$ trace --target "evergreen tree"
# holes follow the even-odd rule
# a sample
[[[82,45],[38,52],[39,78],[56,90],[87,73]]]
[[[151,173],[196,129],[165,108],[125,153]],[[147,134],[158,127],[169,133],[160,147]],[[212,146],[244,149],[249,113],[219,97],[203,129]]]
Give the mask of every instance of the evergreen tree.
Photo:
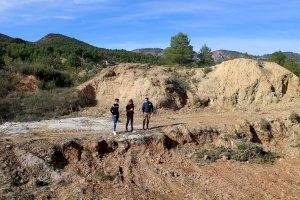
[[[206,44],[202,46],[198,55],[198,65],[202,67],[208,66],[212,66],[215,63],[213,58],[213,54],[210,48],[209,48]]]
[[[182,33],[178,33],[178,34],[172,37],[170,47],[166,49],[164,53],[166,58],[172,62],[173,63],[177,63],[181,65],[191,62],[193,54],[193,48],[190,44],[190,40],[186,34]]]
[[[280,51],[272,53],[269,59],[269,61],[274,62],[275,62],[280,65],[283,66],[284,66],[286,58],[286,57],[283,52]]]

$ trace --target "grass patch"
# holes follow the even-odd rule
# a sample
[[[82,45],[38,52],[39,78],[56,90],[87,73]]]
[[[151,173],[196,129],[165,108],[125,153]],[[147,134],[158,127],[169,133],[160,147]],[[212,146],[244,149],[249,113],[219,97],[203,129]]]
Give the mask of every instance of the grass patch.
[[[113,181],[113,177],[109,175],[106,175],[103,169],[102,168],[98,170],[97,175],[102,181]]]
[[[201,164],[206,164],[210,163],[215,162],[220,159],[233,160],[241,162],[265,163],[272,163],[276,160],[275,159],[279,157],[277,153],[273,152],[265,152],[263,149],[261,145],[259,145],[252,143],[239,143],[236,148],[230,148],[218,147],[211,149],[200,149],[196,154],[197,158],[197,162]]]
[[[204,67],[203,70],[204,74],[207,74],[213,71],[214,70],[210,67]]]

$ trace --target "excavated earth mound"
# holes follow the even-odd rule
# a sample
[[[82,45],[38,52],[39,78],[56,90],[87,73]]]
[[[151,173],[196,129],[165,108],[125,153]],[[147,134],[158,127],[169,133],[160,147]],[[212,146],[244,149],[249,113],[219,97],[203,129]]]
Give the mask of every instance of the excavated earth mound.
[[[78,87],[88,98],[92,98],[98,108],[107,110],[115,98],[119,97],[123,106],[131,97],[139,109],[145,97],[149,97],[156,106],[158,108],[177,110],[189,108],[207,107],[232,108],[232,107],[247,108],[251,105],[252,107],[266,106],[274,104],[278,104],[282,105],[287,102],[299,101],[300,91],[300,84],[299,77],[282,67],[274,63],[260,61],[248,59],[237,59],[225,62],[210,68],[189,68],[152,66],[137,64],[121,64],[107,68],[101,71],[100,75]]]

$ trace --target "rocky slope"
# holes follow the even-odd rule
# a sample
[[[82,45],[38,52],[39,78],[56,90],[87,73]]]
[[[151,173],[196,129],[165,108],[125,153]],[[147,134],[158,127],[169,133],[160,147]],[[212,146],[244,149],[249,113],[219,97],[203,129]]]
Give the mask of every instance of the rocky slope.
[[[158,48],[140,48],[142,49],[139,49],[131,50],[136,53],[149,54],[155,56],[161,56],[162,58],[164,49]]]
[[[220,63],[224,61],[233,60],[231,59],[241,58],[243,55],[243,53],[235,51],[223,50],[215,50],[217,51],[213,51],[213,56],[212,56],[214,60],[216,63]]]

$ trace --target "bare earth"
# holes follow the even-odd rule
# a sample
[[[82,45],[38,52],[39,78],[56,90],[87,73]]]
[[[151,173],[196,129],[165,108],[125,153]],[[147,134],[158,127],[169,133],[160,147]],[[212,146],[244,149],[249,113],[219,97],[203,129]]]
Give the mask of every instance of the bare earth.
[[[196,113],[178,113],[168,112],[164,115],[160,114],[153,115],[151,129],[147,131],[141,131],[141,115],[136,112],[136,129],[134,133],[124,133],[124,116],[121,117],[120,132],[117,137],[113,137],[110,131],[111,122],[109,117],[79,117],[60,120],[63,125],[61,130],[57,130],[52,124],[57,124],[57,120],[47,121],[48,129],[41,125],[46,122],[30,123],[26,125],[36,125],[34,129],[26,128],[27,132],[1,134],[1,161],[0,176],[1,188],[0,193],[3,199],[10,199],[17,198],[17,193],[24,197],[30,197],[38,199],[297,199],[300,195],[300,162],[299,157],[291,157],[284,154],[273,164],[260,164],[221,160],[210,164],[202,165],[194,161],[194,152],[200,147],[209,143],[218,141],[218,136],[212,136],[214,140],[208,142],[206,138],[200,138],[200,142],[196,143],[191,141],[179,144],[176,148],[169,144],[161,144],[153,139],[148,144],[145,138],[162,134],[171,134],[174,129],[183,127],[206,129],[211,128],[225,131],[229,127],[248,121],[252,122],[263,117],[270,120],[287,118],[290,113],[289,109],[285,111],[262,111],[256,112],[238,111],[218,112],[214,110],[202,110]],[[61,144],[66,162],[62,168],[53,163],[53,147]],[[38,181],[43,181],[48,184],[39,187]],[[14,124],[15,127],[24,127],[24,124],[18,124]],[[77,120],[77,126],[71,123]],[[56,162],[61,162],[60,158],[56,158]],[[49,157],[52,151],[52,162]],[[299,123],[295,128],[299,130]],[[279,140],[286,140],[285,136]],[[70,122],[71,127],[65,122]],[[15,130],[10,126],[10,131]],[[1,125],[1,131],[5,125]],[[79,119],[84,122],[78,123]],[[101,142],[106,140],[106,144]]]

